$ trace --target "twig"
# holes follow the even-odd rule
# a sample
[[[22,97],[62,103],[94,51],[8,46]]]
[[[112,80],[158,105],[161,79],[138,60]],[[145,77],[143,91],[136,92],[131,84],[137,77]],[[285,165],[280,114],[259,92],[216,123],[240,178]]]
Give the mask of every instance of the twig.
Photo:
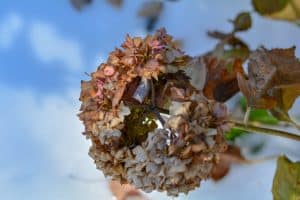
[[[254,125],[255,124],[249,124],[251,123],[246,124],[242,122],[233,120],[229,121],[233,123],[234,123],[234,127],[247,131],[258,133],[266,134],[275,136],[279,136],[295,140],[300,141],[300,135],[298,135],[288,132],[280,130],[263,127]]]

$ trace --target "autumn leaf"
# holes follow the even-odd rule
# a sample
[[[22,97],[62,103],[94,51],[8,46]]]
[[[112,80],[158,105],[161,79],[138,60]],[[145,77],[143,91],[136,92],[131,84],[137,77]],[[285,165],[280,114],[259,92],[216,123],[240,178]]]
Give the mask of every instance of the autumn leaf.
[[[210,31],[206,34],[208,34],[208,36],[219,40],[214,50],[210,52],[209,53],[209,54],[217,57],[223,59],[230,59],[228,58],[236,59],[240,59],[244,61],[248,58],[250,51],[248,46],[243,40],[239,38],[233,33],[225,33],[218,31]]]
[[[70,1],[72,5],[76,10],[81,11],[83,8],[92,3],[93,0],[70,0]]]
[[[238,83],[241,91],[247,99],[248,106],[261,109],[270,109],[272,113],[277,113],[276,117],[282,120],[283,118],[287,119],[284,121],[291,121],[288,116],[288,111],[292,106],[297,97],[300,95],[300,61],[295,56],[295,47],[287,49],[279,49],[267,50],[263,48],[256,51],[250,55],[248,67],[248,80],[244,79],[246,78],[238,74]]]
[[[242,64],[248,58],[250,51],[248,45],[242,40],[235,35],[235,31],[241,31],[246,30],[250,28],[252,23],[250,14],[247,12],[243,12],[238,14],[235,19],[231,21],[234,25],[233,31],[229,33],[225,33],[218,31],[212,31],[208,32],[208,36],[213,38],[219,40],[219,41],[213,50],[203,56],[203,60],[199,62],[199,68],[203,68],[202,66],[204,65],[206,69],[206,73],[205,82],[203,89],[204,95],[208,98],[223,102],[227,100],[237,93],[239,90],[237,79],[237,74],[244,75]]]
[[[138,198],[136,199],[144,200],[145,199],[139,190],[138,190],[133,186],[129,184],[121,184],[117,181],[110,181],[109,183],[109,187],[111,191],[117,200],[121,199],[119,200],[132,199]]]
[[[217,58],[207,56],[203,58],[206,65],[207,72],[205,84],[203,90],[204,95],[208,98],[217,100],[218,101],[223,102],[227,100],[237,93],[239,90],[238,84],[236,76],[239,73],[244,74],[242,66],[242,61],[239,59],[232,60],[232,59],[225,60],[221,60]]]
[[[230,170],[230,168],[231,164],[236,163],[243,163],[247,162],[241,152],[239,147],[233,145],[229,145],[226,151],[225,152],[220,154],[220,159],[218,163],[213,167],[212,172],[212,178],[214,181],[218,181],[225,177],[228,173]]]
[[[159,1],[152,1],[150,2],[145,2],[142,6],[138,12],[138,15],[142,17],[158,17],[160,14],[162,10],[162,3]]]
[[[80,11],[84,8],[89,5],[94,1],[92,0],[70,0],[71,3],[73,7],[79,11]],[[123,0],[107,0],[108,3],[113,6],[117,8],[120,8],[122,6]]]
[[[277,160],[277,167],[273,181],[272,191],[274,200],[296,200],[300,199],[300,162],[293,162],[289,160],[286,156],[279,156]]]
[[[108,3],[117,8],[120,8],[122,6],[123,2],[123,0],[107,0]]]
[[[300,16],[300,1],[296,0],[252,0],[252,3],[255,10],[260,14],[271,19],[284,20],[295,22],[299,22]]]
[[[252,20],[249,12],[242,12],[237,15],[234,20],[229,20],[234,26],[232,31],[228,33],[226,33],[219,31],[210,31],[207,33],[209,37],[220,40],[219,41],[214,50],[208,53],[209,54],[217,57],[223,59],[230,59],[228,58],[236,59],[240,59],[244,61],[248,58],[250,51],[248,46],[243,40],[236,36],[236,32],[239,31],[243,31],[247,30],[251,27],[252,23]]]
[[[152,31],[159,17],[160,16],[163,9],[163,3],[160,1],[152,1],[148,2],[145,2],[139,10],[138,12],[138,16],[143,17],[147,19],[147,23],[146,27],[147,31]]]

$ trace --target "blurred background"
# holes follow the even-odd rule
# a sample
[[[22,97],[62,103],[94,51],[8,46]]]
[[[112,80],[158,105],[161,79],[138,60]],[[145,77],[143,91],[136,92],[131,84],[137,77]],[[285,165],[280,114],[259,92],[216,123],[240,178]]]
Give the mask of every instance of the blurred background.
[[[94,71],[101,62],[105,61],[110,51],[119,46],[127,33],[132,36],[144,36],[158,28],[165,27],[168,33],[180,41],[185,52],[194,56],[202,54],[214,48],[216,41],[207,36],[207,31],[216,29],[229,32],[233,25],[227,22],[240,12],[253,10],[250,0],[191,0],[165,1],[158,18],[150,19],[138,15],[146,0],[135,1],[124,0],[121,5],[113,1],[95,0],[85,6],[75,1],[63,0],[40,1],[34,0],[21,1],[13,0],[1,0],[0,13],[0,167],[0,199],[15,200],[34,200],[38,199],[51,200],[84,200],[114,199],[113,195],[102,173],[98,171],[88,155],[89,143],[81,134],[83,127],[76,115],[79,111],[80,80],[89,78],[85,73]],[[272,159],[260,163],[248,165],[233,165],[228,175],[219,182],[207,181],[202,183],[201,187],[187,195],[181,195],[177,199],[272,199],[271,187],[277,160]],[[280,47],[285,48],[300,44],[300,29],[295,24],[263,18],[253,12],[253,26],[249,31],[237,34],[253,49],[263,45],[268,48]],[[300,147],[299,143],[284,139],[258,135],[251,135],[239,138],[236,142],[243,146],[242,151],[255,159],[283,153],[299,158]],[[144,196],[149,199],[169,199],[166,195],[155,192]],[[299,101],[291,111],[293,116],[298,117],[300,113]],[[253,155],[248,152],[257,145],[263,146],[257,154]],[[300,48],[296,48],[296,55],[300,58]]]

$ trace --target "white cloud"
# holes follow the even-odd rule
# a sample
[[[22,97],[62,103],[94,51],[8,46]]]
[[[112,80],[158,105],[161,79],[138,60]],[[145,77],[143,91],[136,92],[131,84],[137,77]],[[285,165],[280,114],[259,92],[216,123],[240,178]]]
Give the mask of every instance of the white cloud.
[[[59,62],[63,63],[68,69],[73,70],[77,70],[83,67],[83,57],[80,46],[78,42],[68,38],[60,33],[52,26],[46,23],[40,22],[33,22],[29,28],[29,41],[32,48],[37,57],[40,61],[48,63]]]
[[[0,156],[3,162],[0,165],[0,188],[1,198],[6,199],[70,199],[75,200],[92,199],[113,199],[102,174],[102,173],[96,169],[91,158],[88,155],[89,142],[81,134],[83,128],[76,115],[79,107],[77,99],[78,91],[73,90],[64,96],[41,96],[29,91],[17,90],[0,86],[0,91],[6,94],[1,100],[0,108],[1,112],[6,115],[0,115],[0,134],[2,139],[0,141]],[[31,156],[29,151],[28,158],[24,161],[20,162],[18,157],[22,151],[31,148],[26,145],[35,145],[37,142],[39,151],[31,154],[37,153],[46,160],[46,169],[41,169],[30,164],[32,170],[25,167],[29,164],[22,165],[22,162],[32,162],[37,163],[42,162]],[[100,181],[89,183],[73,180],[67,177],[71,174],[74,174],[80,177],[95,179]],[[20,181],[29,171],[33,171],[33,175],[29,177],[24,181]],[[27,138],[26,141],[32,141],[32,144],[22,143],[23,138]],[[17,186],[22,187],[15,192]],[[37,173],[42,171],[42,176]],[[21,142],[16,143],[13,141],[21,141]]]
[[[0,47],[5,49],[11,47],[13,43],[17,37],[20,33],[23,26],[23,21],[21,17],[17,14],[15,13],[11,13],[7,15],[0,21]]]

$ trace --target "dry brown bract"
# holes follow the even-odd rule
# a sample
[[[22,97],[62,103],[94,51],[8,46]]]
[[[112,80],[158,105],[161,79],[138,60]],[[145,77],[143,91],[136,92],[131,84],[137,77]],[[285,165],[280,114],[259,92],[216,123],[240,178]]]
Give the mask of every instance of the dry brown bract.
[[[231,127],[227,122],[227,111],[225,105],[212,100],[208,100],[190,84],[190,79],[180,70],[186,66],[189,59],[181,50],[177,49],[172,38],[162,28],[155,35],[144,38],[146,39],[126,37],[126,41],[122,45],[122,49],[117,49],[110,54],[107,62],[100,65],[96,72],[92,73],[90,81],[83,81],[80,99],[82,103],[80,117],[85,126],[84,135],[93,142],[89,153],[94,160],[97,167],[107,176],[122,183],[128,183],[147,192],[155,190],[166,191],[168,195],[176,196],[180,193],[187,193],[199,186],[201,181],[210,177],[212,169],[218,161],[218,153],[224,152],[227,146],[223,136],[224,132]],[[159,129],[152,118],[156,121],[160,120],[163,126]],[[169,117],[162,117],[159,112],[167,112]]]
[[[250,107],[269,109],[279,107],[285,111],[289,110],[300,93],[300,61],[295,56],[295,47],[287,49],[275,49],[269,50],[262,48],[251,54],[249,60],[248,75],[250,80],[246,80],[243,76],[238,76],[239,87],[247,99]]]

